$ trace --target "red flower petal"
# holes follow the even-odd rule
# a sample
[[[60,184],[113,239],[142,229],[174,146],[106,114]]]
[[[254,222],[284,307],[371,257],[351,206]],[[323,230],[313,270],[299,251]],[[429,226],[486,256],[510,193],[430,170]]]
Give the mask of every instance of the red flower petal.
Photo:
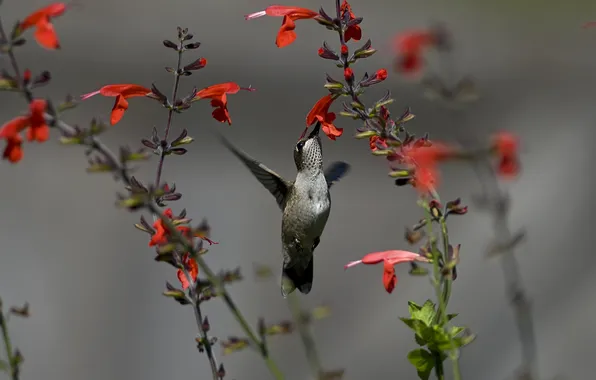
[[[282,48],[289,45],[295,41],[297,37],[295,30],[296,26],[294,20],[288,16],[284,16],[282,23],[277,35],[276,40],[276,45],[280,48]]]
[[[8,139],[17,135],[29,125],[29,117],[25,116],[18,116],[7,122],[0,128],[0,138]]]
[[[324,116],[328,111],[334,99],[330,94],[319,99],[312,108],[308,114],[306,118],[306,127],[311,126],[317,120],[316,116],[319,115]]]
[[[390,262],[393,265],[404,262],[413,261],[421,261],[426,262],[429,260],[416,253],[408,251],[400,250],[388,250],[390,251],[385,251],[370,253],[366,255],[360,260],[351,262],[347,264],[344,268],[346,269],[361,263],[369,265],[377,264],[386,260]]]
[[[59,16],[63,14],[66,10],[67,6],[65,3],[53,3],[32,13],[23,20],[19,25],[22,30],[25,30],[37,24],[42,20],[50,18],[54,18]]]
[[[397,278],[394,266],[390,263],[388,261],[384,261],[383,284],[385,288],[388,293],[392,293],[397,283]]]
[[[128,108],[129,104],[128,102],[123,95],[118,95],[112,109],[110,122],[112,126],[119,122],[122,118],[124,114],[124,113]]]
[[[40,46],[49,49],[59,49],[60,45],[53,24],[49,22],[49,19],[45,18],[38,22],[36,30],[34,33],[34,37]]]
[[[11,163],[15,163],[20,161],[24,156],[22,148],[22,139],[20,135],[16,134],[11,136],[6,139],[7,144],[3,152],[3,158],[8,159]]]

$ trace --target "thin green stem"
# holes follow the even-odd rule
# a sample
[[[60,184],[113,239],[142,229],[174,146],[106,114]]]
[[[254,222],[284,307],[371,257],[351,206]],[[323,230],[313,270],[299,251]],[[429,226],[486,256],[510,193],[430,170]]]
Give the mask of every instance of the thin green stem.
[[[18,366],[17,359],[13,351],[10,337],[8,333],[8,329],[6,321],[2,308],[2,302],[0,299],[0,327],[3,339],[5,349],[7,357],[7,361],[9,366],[10,375],[12,380],[19,380],[19,370]]]
[[[301,307],[298,297],[294,292],[288,296],[288,304],[292,314],[305,349],[307,360],[309,364],[313,378],[316,379],[320,379],[322,372],[322,365],[317,350],[313,335],[311,333],[305,317],[304,312]]]

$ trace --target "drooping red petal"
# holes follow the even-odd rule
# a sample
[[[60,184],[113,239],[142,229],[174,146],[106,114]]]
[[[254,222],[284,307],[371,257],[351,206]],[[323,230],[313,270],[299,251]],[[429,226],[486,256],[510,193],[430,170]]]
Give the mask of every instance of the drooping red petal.
[[[16,134],[5,139],[7,144],[3,152],[3,158],[8,160],[12,163],[16,163],[20,161],[24,156],[22,148],[22,139],[20,135]]]
[[[388,261],[384,261],[383,284],[387,292],[391,294],[395,287],[397,283],[397,278],[394,266],[389,262]]]
[[[128,108],[129,104],[125,97],[121,95],[118,95],[112,109],[110,121],[111,125],[114,125],[119,122],[122,118],[125,112]]]
[[[276,37],[276,46],[282,48],[289,45],[295,41],[297,37],[295,30],[296,26],[295,22],[292,18],[288,16],[284,16],[281,26]]]
[[[37,23],[36,29],[34,33],[34,37],[40,46],[52,50],[60,48],[60,44],[55,30],[53,25],[48,18],[44,18]]]

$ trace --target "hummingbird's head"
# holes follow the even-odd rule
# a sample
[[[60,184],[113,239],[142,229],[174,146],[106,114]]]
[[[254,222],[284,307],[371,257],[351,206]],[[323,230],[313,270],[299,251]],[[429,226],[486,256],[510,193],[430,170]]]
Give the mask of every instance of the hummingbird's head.
[[[314,128],[309,135],[302,138],[296,143],[294,154],[294,160],[298,171],[313,169],[322,169],[323,164],[322,161],[322,152],[321,141],[319,135],[321,125],[318,121]]]

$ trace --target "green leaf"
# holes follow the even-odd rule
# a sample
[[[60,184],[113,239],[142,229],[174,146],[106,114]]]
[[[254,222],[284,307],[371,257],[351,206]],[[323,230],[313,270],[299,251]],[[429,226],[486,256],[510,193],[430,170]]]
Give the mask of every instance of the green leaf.
[[[418,314],[418,319],[422,321],[428,326],[431,324],[435,314],[435,306],[434,304],[431,300],[427,300],[422,307],[422,308]]]
[[[433,328],[429,327],[422,321],[416,319],[410,318],[400,318],[407,326],[415,332],[417,337],[416,341],[419,345],[423,345],[432,340],[433,336]]]
[[[409,352],[407,357],[411,364],[417,369],[418,375],[421,380],[428,380],[431,372],[434,366],[434,359],[432,354],[426,350],[419,348],[421,349],[416,349]]]
[[[452,336],[450,337],[455,337],[465,330],[467,328],[463,327],[461,327],[455,326],[450,329],[449,334]]]
[[[3,371],[8,372],[9,370],[9,366],[8,362],[5,361],[0,359],[0,371]]]
[[[456,313],[453,314],[448,314],[447,317],[448,321],[450,321],[459,315]]]
[[[423,307],[419,305],[412,301],[408,301],[408,305],[409,311],[410,316],[414,318],[416,312],[419,312],[422,308]]]

